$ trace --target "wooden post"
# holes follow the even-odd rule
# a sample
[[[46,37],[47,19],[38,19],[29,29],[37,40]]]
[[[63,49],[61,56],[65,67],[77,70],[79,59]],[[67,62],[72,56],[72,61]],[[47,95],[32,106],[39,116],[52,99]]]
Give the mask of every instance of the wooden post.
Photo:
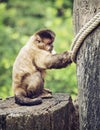
[[[80,130],[99,130],[100,128],[100,23],[99,26],[90,33],[84,41],[83,44],[80,49],[77,56],[77,76],[78,80],[79,96],[79,106],[80,124]],[[96,13],[100,11],[100,0],[74,0],[74,11],[73,9],[74,17],[74,21],[75,33],[77,34],[80,29],[84,26],[87,21],[91,19]]]
[[[53,98],[49,99],[43,99],[43,103],[39,105],[31,106],[20,106],[16,104],[15,105],[14,98],[9,98],[5,100],[0,100],[0,130],[78,130],[76,129],[71,129],[76,127],[74,122],[76,121],[75,114],[75,109],[72,103],[71,97],[70,96],[66,94],[62,94],[58,93],[53,95]]]

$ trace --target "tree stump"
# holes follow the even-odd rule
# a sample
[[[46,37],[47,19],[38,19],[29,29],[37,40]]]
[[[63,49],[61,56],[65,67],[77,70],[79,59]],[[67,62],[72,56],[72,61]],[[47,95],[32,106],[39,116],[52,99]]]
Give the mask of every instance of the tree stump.
[[[0,130],[73,130],[75,129],[71,129],[74,124],[72,120],[73,114],[75,114],[75,110],[70,96],[66,94],[62,94],[58,93],[53,95],[53,98],[47,99],[43,99],[43,103],[39,105],[29,106],[20,106],[16,104],[15,105],[14,97],[6,99],[7,100],[0,100]]]

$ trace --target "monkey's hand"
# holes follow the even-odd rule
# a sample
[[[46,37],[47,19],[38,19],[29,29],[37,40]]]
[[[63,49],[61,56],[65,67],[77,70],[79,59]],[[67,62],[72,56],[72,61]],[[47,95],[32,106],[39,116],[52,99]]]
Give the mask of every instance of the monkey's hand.
[[[71,57],[73,52],[74,51],[66,51],[69,53],[69,57]]]

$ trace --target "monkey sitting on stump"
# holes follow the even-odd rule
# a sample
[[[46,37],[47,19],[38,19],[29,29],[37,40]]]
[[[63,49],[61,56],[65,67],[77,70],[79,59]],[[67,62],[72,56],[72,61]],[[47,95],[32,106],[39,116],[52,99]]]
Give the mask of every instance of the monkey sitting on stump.
[[[32,36],[30,38],[26,45],[21,49],[14,63],[13,68],[13,74],[12,78],[13,82],[12,84],[15,97],[15,102],[20,105],[36,105],[42,103],[42,98],[45,98],[52,97],[52,92],[48,89],[44,88],[44,81],[45,73],[46,69],[53,69],[63,68],[70,64],[72,62],[71,59],[71,53],[70,51],[66,51],[60,54],[52,54],[53,46],[53,42],[55,38],[55,34],[53,31],[46,29],[45,30],[41,30],[37,32]]]

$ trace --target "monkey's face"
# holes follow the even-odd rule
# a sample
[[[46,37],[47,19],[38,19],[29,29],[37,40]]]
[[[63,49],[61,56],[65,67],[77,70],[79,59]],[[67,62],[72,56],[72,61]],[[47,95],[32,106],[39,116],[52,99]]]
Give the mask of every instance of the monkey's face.
[[[53,31],[46,29],[42,29],[44,30],[41,30],[36,33],[35,34],[36,40],[36,44],[34,44],[38,47],[36,48],[42,49],[47,51],[52,52],[53,48],[53,42],[55,38],[55,33]]]
[[[43,38],[41,39],[38,35],[36,39],[36,44],[39,49],[41,49],[51,52],[53,49],[53,43],[54,39],[47,38]]]

